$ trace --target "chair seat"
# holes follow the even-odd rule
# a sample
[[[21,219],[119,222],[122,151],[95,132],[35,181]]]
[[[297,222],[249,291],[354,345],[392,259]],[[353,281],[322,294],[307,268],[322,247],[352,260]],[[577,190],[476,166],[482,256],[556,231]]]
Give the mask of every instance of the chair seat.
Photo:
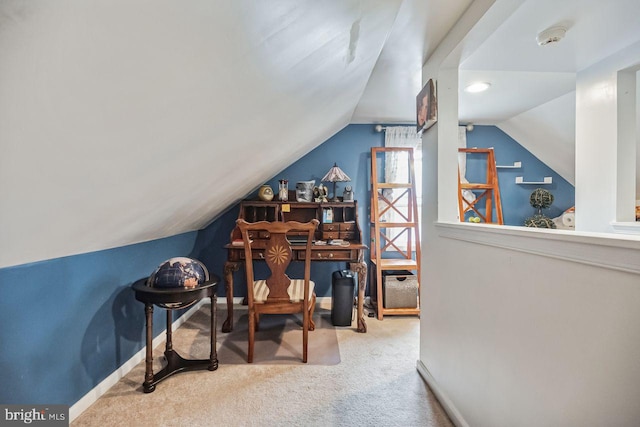
[[[291,279],[291,282],[287,290],[289,297],[292,302],[301,302],[304,298],[304,279]],[[254,301],[257,303],[262,303],[266,302],[270,290],[266,284],[266,280],[258,280],[254,282]],[[311,302],[314,291],[315,284],[313,281],[309,281],[309,299]]]

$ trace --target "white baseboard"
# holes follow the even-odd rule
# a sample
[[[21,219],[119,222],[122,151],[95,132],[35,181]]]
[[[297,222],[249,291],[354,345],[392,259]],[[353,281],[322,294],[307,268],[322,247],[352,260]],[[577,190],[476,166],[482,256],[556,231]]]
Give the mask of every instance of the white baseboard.
[[[70,422],[72,422],[95,402],[122,378],[127,374],[142,361],[146,359],[146,345],[127,361],[70,407],[69,414]],[[203,305],[209,303],[209,299],[202,299],[171,324],[174,331],[184,323]],[[166,329],[153,340],[153,349],[165,342],[166,337]]]
[[[317,297],[316,300],[316,308],[327,309],[331,309],[331,305],[332,297]]]
[[[428,385],[451,420],[456,427],[469,427],[469,425],[462,416],[453,403],[442,389],[440,388],[435,380],[421,360],[418,360],[416,365],[419,373]]]

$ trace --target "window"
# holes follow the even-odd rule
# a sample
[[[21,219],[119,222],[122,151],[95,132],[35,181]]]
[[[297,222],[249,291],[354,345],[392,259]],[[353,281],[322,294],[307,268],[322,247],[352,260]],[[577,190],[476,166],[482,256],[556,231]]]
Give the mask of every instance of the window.
[[[414,168],[416,191],[416,200],[418,207],[418,218],[413,220],[419,220],[421,216],[422,194],[422,139],[421,135],[417,133],[415,127],[409,127],[398,126],[394,127],[387,127],[385,133],[385,147],[413,147]],[[409,162],[406,153],[387,153],[385,159],[385,181],[391,183],[405,183],[409,182]],[[400,248],[406,250],[409,230],[398,229],[388,232],[389,238],[394,239],[394,244]],[[400,208],[408,209],[408,197],[401,195],[401,190],[394,190],[394,195],[391,197],[401,197],[395,205]],[[400,214],[390,209],[386,221],[391,222],[406,222]]]

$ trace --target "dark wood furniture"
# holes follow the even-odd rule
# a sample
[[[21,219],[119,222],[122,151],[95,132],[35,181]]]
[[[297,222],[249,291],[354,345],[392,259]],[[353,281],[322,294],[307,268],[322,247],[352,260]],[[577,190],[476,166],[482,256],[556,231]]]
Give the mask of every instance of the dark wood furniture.
[[[218,367],[216,344],[216,292],[219,281],[218,277],[211,275],[210,280],[194,288],[154,288],[146,285],[146,278],[136,281],[132,286],[137,300],[145,304],[146,326],[146,350],[145,379],[143,383],[143,389],[146,394],[154,391],[157,383],[178,372],[207,369],[214,372]],[[209,359],[189,360],[183,358],[172,348],[172,311],[178,309],[184,309],[207,297],[211,299],[211,309],[210,342],[211,351]],[[153,369],[153,316],[154,304],[166,310],[166,344],[164,354],[168,364],[154,376]]]
[[[307,363],[308,331],[316,328],[312,320],[316,300],[313,282],[310,277],[311,251],[314,233],[320,221],[313,219],[305,224],[296,221],[278,222],[263,221],[250,223],[238,218],[237,225],[241,232],[244,243],[245,260],[254,260],[253,252],[257,251],[264,255],[264,261],[270,270],[265,276],[257,281],[254,274],[253,261],[245,263],[248,293],[248,363],[253,363],[255,332],[258,328],[260,314],[286,314],[303,313],[303,325],[302,329],[303,343],[302,362]],[[304,248],[304,271],[303,278],[292,278],[287,274],[287,270],[293,259],[292,243],[287,239],[287,233],[303,238],[305,243],[299,242]],[[269,235],[264,241],[252,242],[251,234],[264,233]]]
[[[311,262],[326,262],[333,261],[348,263],[349,269],[358,275],[357,318],[357,332],[366,332],[366,325],[363,313],[364,292],[366,287],[367,265],[364,260],[364,252],[368,247],[362,243],[362,235],[358,220],[357,209],[357,201],[349,202],[326,202],[320,203],[312,202],[244,201],[240,204],[239,218],[249,222],[267,221],[274,222],[296,221],[304,223],[316,218],[320,223],[314,234],[314,240],[326,242],[330,239],[343,239],[346,244],[341,246],[314,244],[311,249]],[[233,273],[239,270],[245,259],[245,254],[240,229],[236,226],[231,232],[230,243],[224,246],[228,251],[228,258],[224,268],[228,315],[222,327],[222,332],[230,332],[233,327]],[[254,245],[263,245],[268,234],[258,232],[250,235]],[[293,249],[293,260],[304,261],[304,246],[294,245]],[[252,253],[253,259],[264,259],[264,251],[257,250]],[[331,222],[326,220],[331,216]]]

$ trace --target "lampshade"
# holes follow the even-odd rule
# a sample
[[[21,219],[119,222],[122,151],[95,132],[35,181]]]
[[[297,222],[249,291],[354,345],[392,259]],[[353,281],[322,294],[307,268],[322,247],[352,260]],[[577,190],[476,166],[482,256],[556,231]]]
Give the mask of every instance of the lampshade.
[[[334,165],[322,179],[321,182],[346,182],[351,180],[337,165],[335,162]]]
[[[336,182],[346,182],[351,180],[337,165],[335,162],[334,165],[321,180],[323,182],[333,182],[333,196],[332,201],[339,201],[336,191]]]

